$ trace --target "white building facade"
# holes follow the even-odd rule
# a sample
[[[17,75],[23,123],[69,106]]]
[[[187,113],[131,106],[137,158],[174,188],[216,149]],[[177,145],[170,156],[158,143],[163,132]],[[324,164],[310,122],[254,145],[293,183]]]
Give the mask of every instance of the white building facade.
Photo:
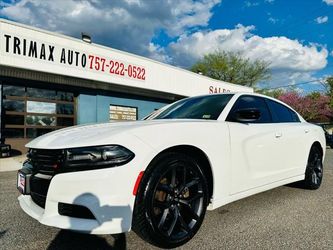
[[[212,79],[189,71],[165,64],[143,57],[62,35],[5,20],[0,19],[0,73],[1,137],[15,149],[22,151],[25,143],[31,139],[53,130],[77,124],[101,122],[108,122],[114,120],[133,120],[140,119],[164,105],[187,96],[225,92],[253,92],[253,89]]]

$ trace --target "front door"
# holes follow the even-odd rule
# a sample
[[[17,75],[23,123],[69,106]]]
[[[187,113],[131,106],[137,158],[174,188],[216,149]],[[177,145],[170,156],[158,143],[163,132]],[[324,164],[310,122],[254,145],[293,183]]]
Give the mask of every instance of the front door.
[[[268,184],[279,180],[288,170],[289,166],[282,164],[284,160],[285,155],[281,155],[281,150],[285,145],[285,141],[278,127],[272,120],[272,116],[264,98],[258,96],[242,95],[236,102],[231,110],[227,120],[230,133],[232,168],[232,183],[231,194],[235,194]],[[260,118],[256,121],[244,123],[232,121],[230,118],[235,111],[249,108],[254,108],[260,111]]]

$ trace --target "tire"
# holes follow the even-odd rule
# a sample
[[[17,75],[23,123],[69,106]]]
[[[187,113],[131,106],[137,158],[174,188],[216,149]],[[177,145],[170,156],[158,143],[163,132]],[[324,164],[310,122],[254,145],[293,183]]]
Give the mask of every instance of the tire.
[[[321,149],[317,146],[313,145],[311,149],[309,154],[308,161],[305,174],[305,178],[302,184],[303,184],[304,188],[312,190],[315,190],[319,188],[322,182],[323,174],[323,165],[322,161],[323,159],[323,155]]]
[[[204,218],[209,199],[207,181],[197,161],[184,154],[178,153],[164,153],[153,160],[145,172],[139,187],[134,207],[132,227],[135,232],[143,239],[151,244],[161,248],[174,248],[182,245],[189,241],[198,231]]]

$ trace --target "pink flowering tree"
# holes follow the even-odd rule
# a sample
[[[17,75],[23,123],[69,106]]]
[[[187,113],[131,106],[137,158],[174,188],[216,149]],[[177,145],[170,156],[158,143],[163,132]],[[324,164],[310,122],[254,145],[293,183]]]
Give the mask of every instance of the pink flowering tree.
[[[328,122],[332,119],[333,115],[332,109],[330,107],[330,100],[329,96],[325,95],[316,92],[305,96],[301,96],[298,92],[293,91],[291,92],[286,92],[280,95],[278,99],[284,102],[289,105],[293,108],[304,117],[307,121],[316,122]]]

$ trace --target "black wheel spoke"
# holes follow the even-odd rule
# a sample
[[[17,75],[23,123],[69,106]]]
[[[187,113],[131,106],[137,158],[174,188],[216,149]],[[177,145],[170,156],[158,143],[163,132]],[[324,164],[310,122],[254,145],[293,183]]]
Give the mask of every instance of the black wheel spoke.
[[[173,168],[172,171],[171,182],[171,186],[174,187],[176,186],[176,168]]]
[[[191,197],[188,199],[179,199],[179,202],[183,204],[188,205],[192,203],[193,201],[197,201],[196,200],[201,198],[202,196],[203,198],[203,194],[201,193],[197,193],[197,194],[192,197]]]
[[[199,179],[197,178],[195,179],[194,179],[191,181],[185,184],[185,187],[188,188],[189,188],[195,185],[199,184]]]
[[[162,216],[158,225],[158,228],[161,229],[164,225],[167,217],[169,213],[169,208],[168,208],[164,210]]]
[[[186,174],[187,170],[186,172],[186,166],[184,166],[183,169],[183,183],[182,181],[183,185],[184,187],[186,184]]]
[[[167,232],[167,233],[169,237],[172,233],[174,229],[178,219],[179,214],[178,209],[176,206],[173,210],[173,216],[174,216],[172,221],[170,227]]]
[[[199,216],[197,214],[192,208],[189,204],[182,204],[184,205],[183,208],[185,208],[186,212],[188,212],[189,216],[197,221],[199,218]]]
[[[315,184],[317,184],[317,177],[315,172],[313,172],[311,178],[312,178],[312,182]]]
[[[180,189],[180,193],[182,193],[185,189],[189,190],[188,189],[195,185],[198,185],[200,182],[201,181],[197,178],[190,181],[191,182],[185,183],[183,184]]]
[[[179,212],[179,220],[182,228],[183,228],[185,232],[189,232],[190,231],[190,227],[188,225],[185,221],[180,211]]]
[[[160,184],[157,186],[157,190],[166,192],[166,193],[170,194],[172,193],[172,189],[169,185],[165,184]]]

